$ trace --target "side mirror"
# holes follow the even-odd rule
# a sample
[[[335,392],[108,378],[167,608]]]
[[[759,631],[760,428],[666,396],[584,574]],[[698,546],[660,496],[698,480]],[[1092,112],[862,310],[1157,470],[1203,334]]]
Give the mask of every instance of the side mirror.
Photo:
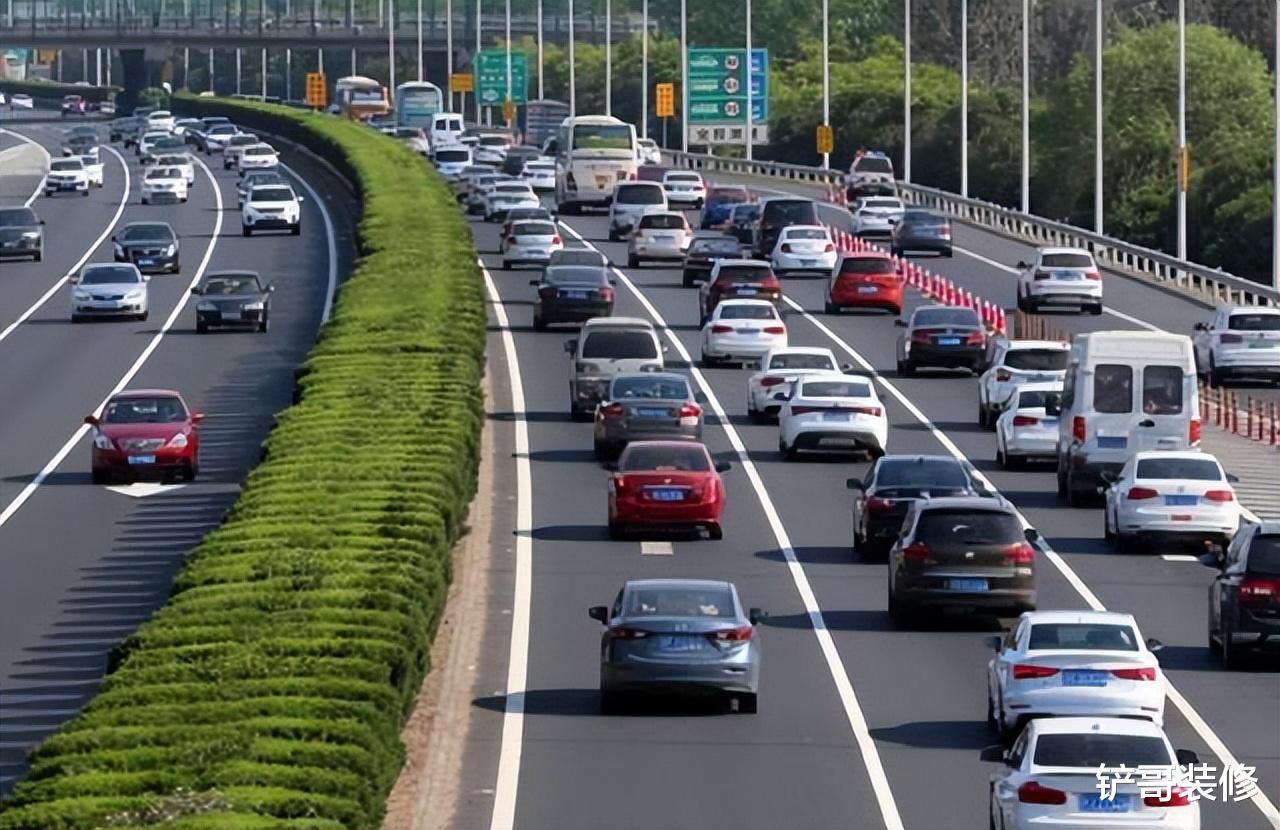
[[[541,280],[536,279],[532,279],[528,281],[531,286],[538,286],[541,282]]]
[[[1005,750],[1003,746],[997,744],[985,747],[980,754],[980,760],[993,763],[1005,763],[1007,758]]]
[[[1148,638],[1146,641],[1146,645],[1149,651],[1153,652],[1158,652],[1164,649],[1163,643],[1153,638]]]
[[[662,353],[665,354],[669,353],[670,349],[668,345],[663,345],[661,348]]]
[[[732,469],[732,463],[724,461],[715,462],[714,468],[717,473],[726,473]]]
[[[864,482],[856,478],[850,478],[846,480],[846,488],[850,490],[865,491],[865,486]]]
[[[771,397],[772,400],[782,401],[786,401],[789,399],[786,392],[775,392]]]
[[[268,293],[273,293],[277,290],[274,284],[268,284],[264,290]]]
[[[768,618],[768,614],[759,608],[750,608],[748,614],[748,618],[752,625],[757,625],[764,620]]]
[[[193,424],[197,424],[201,423],[204,419],[204,413],[195,413],[191,415],[191,421]]]
[[[91,414],[84,417],[84,423],[95,427],[100,425],[99,419],[95,416]]]
[[[1186,749],[1177,749],[1175,752],[1176,759],[1179,766],[1184,767],[1198,764],[1199,760],[1196,752]]]
[[[1025,529],[1024,536],[1027,542],[1034,545],[1039,543],[1042,537],[1040,533],[1037,529],[1029,527]]]
[[[1198,322],[1193,325],[1193,330],[1198,331],[1209,331],[1209,324],[1202,322]]]
[[[142,277],[143,282],[147,282],[151,281],[151,276],[149,275],[144,274]]]
[[[191,288],[190,293],[193,295],[202,295],[202,289],[198,286],[194,286],[196,287]]]
[[[572,355],[577,352],[578,342],[577,338],[566,340],[564,344],[564,349],[568,354]]]
[[[1017,264],[1017,268],[1021,269],[1025,269],[1029,267],[1028,263],[1024,261],[1020,260]]]
[[[895,319],[894,324],[895,327],[903,328],[907,328],[908,325],[906,321],[899,318],[900,319]]]
[[[588,609],[588,616],[592,619],[599,621],[602,623],[607,624],[608,620],[608,608],[605,606],[593,606]]]
[[[113,243],[118,241],[116,236],[114,235],[110,238]],[[43,220],[41,220],[41,224],[45,224]]]
[[[306,197],[300,195],[298,196],[297,197],[297,201],[300,203],[306,201]]]
[[[610,285],[615,286],[617,286],[618,283],[616,279],[610,279],[609,281]]]
[[[985,641],[990,649],[997,652],[1001,651],[1002,642],[1002,638],[997,635],[989,636]]]
[[[1062,415],[1062,399],[1060,395],[1056,394],[1051,394],[1046,397],[1045,411],[1047,415],[1055,417]]]
[[[847,374],[854,373],[855,369],[852,364],[846,363],[841,363],[840,368],[841,372]]]

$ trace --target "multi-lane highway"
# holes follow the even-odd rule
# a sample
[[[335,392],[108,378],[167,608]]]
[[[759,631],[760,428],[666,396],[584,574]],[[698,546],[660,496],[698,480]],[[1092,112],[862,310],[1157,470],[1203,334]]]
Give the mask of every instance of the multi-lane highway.
[[[606,531],[606,472],[592,459],[590,426],[568,419],[568,360],[561,346],[573,331],[534,333],[529,271],[501,271],[495,228],[477,222],[474,235],[492,287],[490,352],[497,391],[493,418],[517,423],[498,433],[500,528],[512,524],[514,536],[494,535],[502,566],[476,686],[476,711],[454,827],[583,828],[912,828],[939,830],[985,827],[990,767],[977,756],[993,739],[984,724],[987,623],[954,619],[921,631],[896,631],[886,614],[886,567],[851,558],[849,477],[863,475],[866,464],[843,459],[784,462],[777,451],[777,426],[754,425],[745,417],[746,370],[698,368],[697,291],[680,287],[679,272],[664,268],[619,269],[616,314],[651,318],[670,346],[667,364],[689,373],[711,401],[705,441],[719,459],[731,461],[724,541],[612,542]],[[896,328],[880,313],[825,316],[820,280],[786,280],[791,345],[823,346],[877,374],[890,419],[889,453],[948,453],[966,456],[1044,533],[1050,549],[1037,557],[1040,608],[1103,607],[1135,613],[1145,634],[1167,644],[1160,658],[1174,689],[1165,724],[1172,741],[1218,767],[1225,756],[1255,767],[1264,793],[1280,792],[1279,674],[1263,670],[1223,672],[1206,649],[1205,604],[1211,572],[1195,562],[1113,554],[1104,543],[1099,509],[1070,509],[1057,501],[1052,469],[1006,472],[994,465],[995,438],[975,425],[976,381],[964,374],[894,375]],[[745,604],[767,609],[759,715],[665,706],[630,716],[602,716],[597,697],[600,625],[586,617],[587,606],[609,603],[625,579],[660,576],[725,578],[736,582]],[[1189,301],[1117,277],[1107,280],[1108,317],[1056,318],[1065,329],[1159,327],[1186,333],[1206,312]],[[1011,267],[1029,248],[977,230],[957,227],[957,256],[928,264],[973,292],[1010,307],[1014,294]],[[1205,828],[1265,828],[1277,819],[1270,801],[1203,803]],[[565,244],[599,248],[615,263],[626,262],[625,244],[608,242],[604,217],[564,217]],[[848,214],[830,207],[824,219],[847,228]]]
[[[353,211],[346,189],[322,167],[281,147],[299,192],[309,196],[307,183],[325,196],[303,203],[303,234],[241,237],[233,172],[222,172],[219,158],[198,157],[196,182],[186,205],[141,206],[134,151],[104,144],[105,186],[85,196],[37,196],[42,163],[0,169],[0,206],[31,202],[45,223],[45,261],[38,263],[6,261],[0,266],[0,542],[0,608],[3,614],[0,658],[0,795],[9,790],[23,771],[25,751],[71,716],[90,698],[108,664],[109,649],[162,604],[185,554],[217,523],[235,496],[277,412],[289,404],[293,371],[313,342],[335,280],[350,271]],[[115,389],[154,387],[178,389],[196,411],[204,412],[200,477],[193,483],[169,489],[152,485],[106,488],[90,483],[88,428],[81,422]],[[68,277],[84,263],[112,260],[111,236],[127,223],[142,220],[167,220],[181,237],[181,272],[151,278],[148,321],[70,323]],[[270,332],[197,335],[190,289],[204,274],[227,269],[254,269],[275,286]],[[63,124],[4,120],[0,151],[31,141],[58,157]],[[324,212],[334,225],[331,241]]]

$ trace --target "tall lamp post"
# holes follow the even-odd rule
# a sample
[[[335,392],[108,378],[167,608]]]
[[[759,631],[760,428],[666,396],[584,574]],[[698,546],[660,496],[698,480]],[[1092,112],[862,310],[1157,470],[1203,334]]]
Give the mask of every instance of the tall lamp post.
[[[967,198],[969,194],[968,132],[968,104],[969,82],[968,49],[968,0],[961,0],[961,148],[961,179],[960,188],[961,196]]]
[[[649,103],[648,54],[649,39],[648,20],[648,0],[642,0],[642,82],[641,99],[642,107],[641,130],[641,137],[648,139]]]
[[[1187,257],[1187,193],[1186,188],[1189,175],[1189,156],[1186,137],[1186,29],[1185,0],[1179,0],[1178,5],[1178,163],[1179,169],[1177,193],[1177,258],[1184,261]]]
[[[1103,202],[1103,171],[1104,167],[1103,148],[1103,51],[1104,32],[1103,27],[1103,0],[1096,0],[1095,5],[1095,154],[1094,232],[1101,235],[1104,229],[1103,220],[1104,211]]]
[[[1030,77],[1029,46],[1030,26],[1029,21],[1031,0],[1022,0],[1022,33],[1021,54],[1022,66],[1021,137],[1021,210],[1024,214],[1030,214],[1030,131],[1029,127],[1030,109],[1029,105],[1030,89]]]
[[[573,0],[568,0],[568,49],[569,93],[569,104],[570,116],[576,116],[576,65],[575,44],[574,11]]]
[[[904,0],[904,97],[903,104],[904,108],[903,165],[903,180],[907,182],[911,180],[912,104],[911,41],[911,0]]]

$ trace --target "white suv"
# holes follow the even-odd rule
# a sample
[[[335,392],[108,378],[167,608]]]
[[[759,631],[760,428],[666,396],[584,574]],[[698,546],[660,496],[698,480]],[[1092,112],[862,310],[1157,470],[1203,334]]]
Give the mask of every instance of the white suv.
[[[1218,309],[1212,321],[1195,324],[1193,339],[1198,370],[1208,375],[1211,385],[1219,385],[1228,377],[1233,376],[1269,380],[1280,385],[1280,308],[1252,306],[1231,306]]]
[[[237,164],[238,173],[242,175],[250,170],[270,170],[279,167],[279,161],[276,151],[269,144],[261,143],[243,149],[239,154]]]
[[[1101,274],[1090,252],[1079,248],[1044,247],[1037,249],[1036,256],[1030,263],[1024,261],[1017,263],[1020,270],[1017,294],[1018,309],[1026,312],[1036,312],[1044,306],[1073,307],[1099,316],[1103,310],[1103,290]]]
[[[55,193],[67,191],[78,192],[83,196],[89,196],[90,182],[89,174],[82,160],[78,157],[52,159],[44,184],[44,190],[46,197],[51,196]]]
[[[242,235],[248,237],[257,231],[270,229],[289,230],[292,235],[298,235],[300,231],[300,204],[302,200],[288,185],[269,185],[252,188],[241,209],[242,217]]]

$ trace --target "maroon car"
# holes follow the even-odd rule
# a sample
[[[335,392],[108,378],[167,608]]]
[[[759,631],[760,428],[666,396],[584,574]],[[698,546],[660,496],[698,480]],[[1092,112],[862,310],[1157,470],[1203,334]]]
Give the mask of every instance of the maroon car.
[[[146,389],[118,393],[109,400],[99,416],[89,415],[84,421],[94,428],[91,456],[92,477],[95,484],[105,484],[116,478],[133,479],[148,476],[176,476],[188,481],[193,480],[198,473],[199,439],[197,426],[203,419],[202,413],[193,413],[177,391]]]
[[[84,114],[87,110],[87,103],[81,96],[72,94],[64,96],[61,106],[61,113],[63,116],[70,115],[79,115]]]

